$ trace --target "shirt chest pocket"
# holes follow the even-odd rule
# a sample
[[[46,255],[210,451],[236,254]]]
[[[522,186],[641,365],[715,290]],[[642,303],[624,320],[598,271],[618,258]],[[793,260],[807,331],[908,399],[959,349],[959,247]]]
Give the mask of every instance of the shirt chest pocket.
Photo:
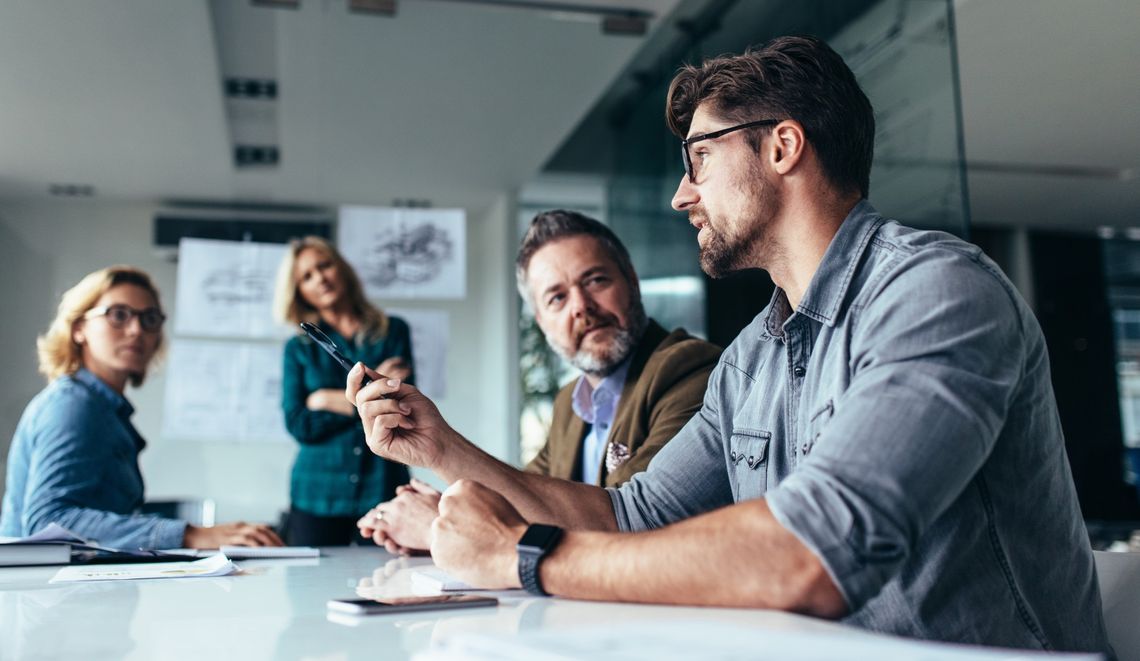
[[[732,430],[729,446],[728,467],[734,498],[737,502],[762,497],[766,491],[768,479],[769,449],[771,441],[771,432],[762,430],[739,428]]]

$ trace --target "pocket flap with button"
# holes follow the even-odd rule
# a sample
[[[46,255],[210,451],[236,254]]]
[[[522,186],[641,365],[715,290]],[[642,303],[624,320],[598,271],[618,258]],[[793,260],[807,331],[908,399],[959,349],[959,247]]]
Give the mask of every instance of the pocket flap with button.
[[[771,431],[738,428],[733,430],[729,446],[730,478],[736,499],[741,500],[760,497],[765,493],[767,482],[767,468],[769,447],[771,440]]]

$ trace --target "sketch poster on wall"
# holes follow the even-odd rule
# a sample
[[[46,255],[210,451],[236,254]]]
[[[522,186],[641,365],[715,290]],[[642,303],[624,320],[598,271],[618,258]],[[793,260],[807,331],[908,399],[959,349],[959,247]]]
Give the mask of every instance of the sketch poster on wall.
[[[272,306],[277,270],[287,250],[286,245],[197,239],[182,239],[179,246],[179,259],[177,275],[177,294],[174,329],[176,334],[215,337],[270,338],[287,338],[290,330],[275,323],[272,316]]]
[[[401,318],[410,325],[416,385],[420,391],[433,400],[438,400],[446,395],[446,360],[449,341],[449,316],[446,311],[421,309],[385,308],[388,314]]]
[[[363,283],[368,297],[373,299],[416,298],[460,299],[465,297],[466,254],[465,213],[462,209],[414,209],[344,206],[340,208],[337,234],[339,250],[356,271]]]
[[[283,343],[241,343],[176,338],[171,342],[168,359],[162,431],[163,436],[170,439],[234,442],[290,441],[291,437],[285,429],[281,404]]]

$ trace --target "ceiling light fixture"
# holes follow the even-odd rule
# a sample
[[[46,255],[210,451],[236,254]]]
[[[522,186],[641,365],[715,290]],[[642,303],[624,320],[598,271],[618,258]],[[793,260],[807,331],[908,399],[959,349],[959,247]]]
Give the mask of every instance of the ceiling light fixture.
[[[395,16],[397,8],[397,4],[396,0],[349,0],[349,10],[356,13],[361,13],[385,16],[390,17]]]
[[[654,17],[653,13],[645,10],[626,7],[588,5],[558,2],[547,2],[539,0],[437,0],[435,1],[456,2],[471,5],[483,5],[502,8],[538,11],[575,17],[594,17],[601,20],[601,26],[603,34],[638,36],[644,35],[648,29],[648,23]]]

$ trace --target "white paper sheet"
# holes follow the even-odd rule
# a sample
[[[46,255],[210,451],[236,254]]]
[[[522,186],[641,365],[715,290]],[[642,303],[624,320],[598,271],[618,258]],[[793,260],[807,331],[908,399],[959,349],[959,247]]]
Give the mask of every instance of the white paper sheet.
[[[259,559],[296,559],[319,558],[321,554],[319,548],[306,546],[268,547],[257,547],[224,545],[217,549],[166,549],[162,552],[183,555],[187,555],[202,558],[215,556],[220,553],[225,555],[232,560]]]
[[[163,437],[173,439],[232,442],[293,442],[284,425],[281,400],[282,362],[283,344],[206,341],[177,338],[172,341],[165,370],[166,384],[162,431]]]
[[[466,294],[466,253],[465,212],[461,209],[414,209],[342,206],[339,213],[337,240],[339,250],[356,271],[363,283],[368,297],[373,299],[416,298],[462,299]]]
[[[179,253],[174,331],[180,335],[245,338],[287,338],[293,331],[273,321],[272,306],[277,270],[287,250],[286,245],[195,239],[181,239]]]
[[[614,626],[570,627],[558,630],[524,633],[512,637],[466,634],[445,639],[441,645],[426,653],[414,656],[419,661],[434,659],[485,659],[538,661],[587,660],[591,661],[699,659],[706,661],[742,661],[756,659],[779,659],[787,661],[831,661],[835,659],[862,661],[1091,661],[1103,658],[1095,654],[1062,654],[943,644],[869,634],[847,636],[805,631],[789,631],[700,620],[678,621],[663,623],[638,622]]]
[[[53,522],[38,532],[26,537],[0,537],[0,543],[32,543],[55,542],[65,542],[83,544],[89,544],[89,542],[68,529]]]
[[[143,563],[96,566],[74,566],[60,569],[49,582],[55,583],[151,579],[160,579],[225,576],[240,571],[224,554],[220,553],[214,556],[191,562]]]
[[[472,591],[479,590],[440,569],[432,567],[414,570],[411,574],[411,585],[416,594],[459,591]]]
[[[446,311],[440,310],[405,308],[385,308],[388,313],[403,319],[410,325],[415,366],[416,385],[418,389],[431,399],[436,400],[444,397],[446,392],[446,367],[449,338],[449,315]]]

